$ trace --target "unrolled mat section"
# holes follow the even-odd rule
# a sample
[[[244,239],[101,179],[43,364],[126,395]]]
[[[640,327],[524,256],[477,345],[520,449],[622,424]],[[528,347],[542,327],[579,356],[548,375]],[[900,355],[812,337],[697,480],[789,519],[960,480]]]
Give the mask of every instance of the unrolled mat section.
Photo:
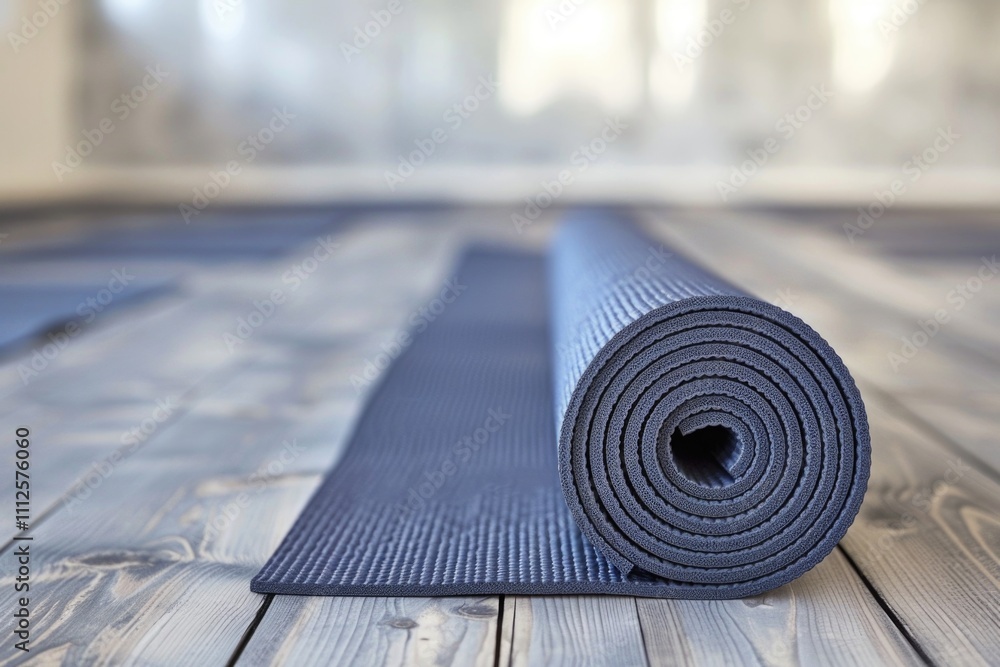
[[[858,390],[838,356],[817,333],[794,316],[740,291],[639,232],[618,214],[594,210],[570,213],[546,256],[494,248],[470,249],[456,270],[457,296],[388,369],[367,404],[346,451],[251,586],[258,593],[330,595],[558,594],[599,593],[692,598],[733,598],[765,592],[803,574],[831,551],[858,512],[871,462],[867,422]]]

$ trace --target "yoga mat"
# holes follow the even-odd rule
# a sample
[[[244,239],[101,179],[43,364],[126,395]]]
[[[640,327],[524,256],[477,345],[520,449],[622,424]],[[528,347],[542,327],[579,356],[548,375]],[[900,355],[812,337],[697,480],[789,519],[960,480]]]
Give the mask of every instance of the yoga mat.
[[[172,286],[165,281],[136,279],[126,284],[118,283],[114,285],[120,292],[112,293],[108,288],[108,277],[92,279],[90,285],[82,278],[73,283],[33,284],[0,284],[0,353],[18,345],[32,345],[48,359],[75,337],[95,326],[111,312],[128,305],[135,305],[147,299],[167,293]]]
[[[21,345],[31,345],[48,359],[70,339],[98,325],[110,312],[175,290],[189,264],[222,265],[233,262],[271,263],[283,256],[305,251],[341,232],[349,218],[336,215],[270,215],[247,218],[247,214],[217,214],[205,212],[189,225],[177,224],[178,216],[150,216],[147,220],[70,238],[54,237],[31,243],[18,243],[16,239],[4,241],[0,250],[0,354]]]
[[[3,257],[6,262],[27,262],[94,259],[114,261],[158,260],[198,264],[224,264],[230,262],[257,262],[271,260],[292,254],[325,235],[340,230],[344,225],[336,216],[295,214],[252,216],[245,212],[234,214],[201,213],[185,226],[175,211],[171,215],[141,217],[133,225],[90,233],[82,238],[75,238],[16,250]]]
[[[454,279],[460,288],[425,331],[413,330],[411,344],[392,364],[369,399],[347,449],[250,588],[259,593],[334,595],[560,594],[598,593],[687,598],[734,598],[762,593],[794,579],[822,560],[844,534],[860,507],[868,477],[871,447],[860,393],[839,357],[819,335],[796,317],[745,293],[642,234],[622,215],[597,209],[570,213],[546,256],[490,247],[467,252]]]

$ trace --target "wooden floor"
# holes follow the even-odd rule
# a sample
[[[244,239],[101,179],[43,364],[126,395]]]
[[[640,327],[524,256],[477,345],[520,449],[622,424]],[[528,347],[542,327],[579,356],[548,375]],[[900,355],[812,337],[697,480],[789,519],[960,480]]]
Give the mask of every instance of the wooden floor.
[[[179,226],[177,216],[83,217],[0,225],[0,284],[8,291],[5,309],[35,288],[86,284],[95,296],[118,269],[151,290],[115,301],[59,346],[47,335],[7,341],[0,349],[0,425],[6,461],[12,462],[14,429],[29,426],[32,440],[31,652],[16,651],[8,631],[0,648],[1,664],[266,665],[392,665],[1000,664],[1000,278],[987,260],[1000,252],[1000,215],[929,214],[885,216],[851,244],[842,227],[857,217],[849,212],[772,213],[641,212],[656,233],[758,295],[801,316],[832,342],[861,384],[872,426],[874,458],[869,490],[860,515],[838,548],[814,570],[788,586],[749,600],[705,602],[602,597],[318,598],[252,595],[248,581],[276,546],[342,448],[365,394],[352,381],[440,284],[465,240],[485,237],[538,246],[551,230],[547,220],[515,234],[508,210],[356,210],[252,217],[252,231],[239,232],[240,215]],[[0,613],[10,621],[17,597],[12,516],[0,562]],[[75,299],[54,300],[53,313],[38,320],[53,334],[80,317]],[[0,503],[14,502],[12,466],[2,477]],[[292,222],[288,234],[274,234],[275,224]]]

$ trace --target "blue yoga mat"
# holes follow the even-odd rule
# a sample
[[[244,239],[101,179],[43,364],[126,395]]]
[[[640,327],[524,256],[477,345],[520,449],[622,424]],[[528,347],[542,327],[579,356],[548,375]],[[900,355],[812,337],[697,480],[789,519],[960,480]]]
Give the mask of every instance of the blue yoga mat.
[[[462,291],[392,365],[368,402],[345,453],[250,587],[260,593],[333,595],[561,594],[598,593],[687,598],[734,598],[762,593],[796,578],[826,557],[846,531],[862,502],[870,465],[870,445],[864,405],[849,372],[829,345],[801,320],[736,288],[643,235],[619,214],[593,210],[570,213],[546,256],[493,248],[469,250],[455,277]]]
[[[91,328],[110,313],[126,305],[134,305],[167,292],[174,287],[164,280],[145,280],[137,278],[131,282],[112,282],[112,293],[107,277],[87,283],[83,278],[72,284],[64,282],[45,285],[29,284],[0,284],[0,354],[18,345],[29,345],[49,360],[74,337]],[[26,362],[19,366],[39,370],[30,363]]]

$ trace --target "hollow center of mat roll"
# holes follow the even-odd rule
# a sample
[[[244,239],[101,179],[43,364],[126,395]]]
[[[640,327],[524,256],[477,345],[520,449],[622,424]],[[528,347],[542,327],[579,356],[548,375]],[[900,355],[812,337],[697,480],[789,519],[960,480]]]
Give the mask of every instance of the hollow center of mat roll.
[[[719,488],[727,486],[734,482],[732,471],[742,452],[743,443],[731,429],[720,425],[701,427],[684,434],[679,427],[673,433],[669,442],[669,451],[673,462],[679,472],[690,481],[709,488]]]

